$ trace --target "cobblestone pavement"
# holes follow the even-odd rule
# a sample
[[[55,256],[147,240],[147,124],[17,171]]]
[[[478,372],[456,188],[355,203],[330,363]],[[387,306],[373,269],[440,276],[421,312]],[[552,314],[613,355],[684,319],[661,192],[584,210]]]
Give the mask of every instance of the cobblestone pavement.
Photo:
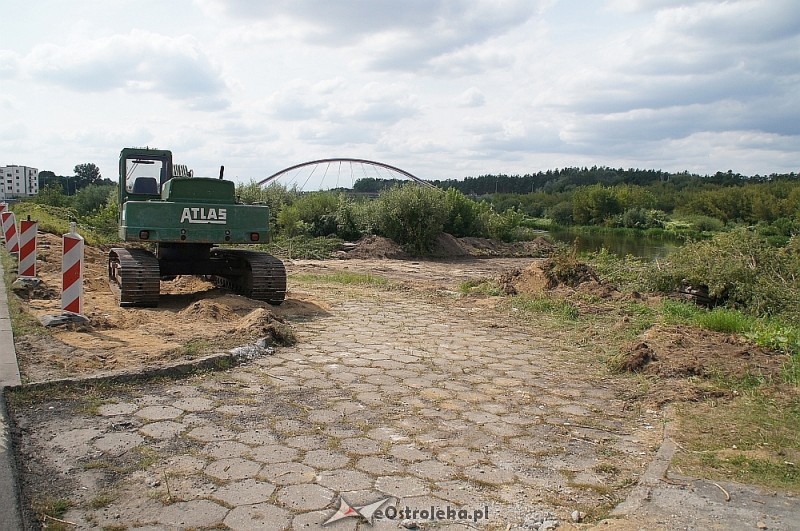
[[[295,325],[300,343],[233,369],[175,380],[103,388],[85,396],[32,400],[13,413],[19,428],[25,477],[39,485],[49,483],[49,492],[27,493],[41,504],[45,496],[70,500],[71,508],[60,517],[80,528],[157,529],[228,527],[234,529],[316,528],[336,511],[340,494],[352,505],[363,505],[391,495],[374,527],[349,517],[329,526],[334,529],[396,528],[402,516],[388,520],[394,508],[450,508],[489,512],[476,521],[430,522],[417,513],[416,520],[430,528],[505,528],[523,525],[548,512],[566,529],[573,510],[600,516],[621,500],[644,470],[661,438],[656,414],[629,408],[616,397],[612,382],[574,353],[499,320],[492,310],[458,307],[460,301],[387,291],[349,297],[329,291],[330,313]]]

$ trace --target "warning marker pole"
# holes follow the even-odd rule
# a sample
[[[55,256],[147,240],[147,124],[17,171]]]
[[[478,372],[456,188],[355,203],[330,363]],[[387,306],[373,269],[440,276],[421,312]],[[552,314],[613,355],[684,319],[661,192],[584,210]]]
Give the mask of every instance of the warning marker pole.
[[[61,307],[63,311],[81,315],[83,308],[83,262],[84,240],[76,231],[76,223],[72,222],[70,226],[70,233],[63,235],[62,274],[62,300]]]
[[[19,278],[36,278],[36,272],[37,240],[38,225],[38,221],[31,221],[28,215],[28,220],[20,220],[20,240],[19,263]]]
[[[2,220],[2,228],[4,235],[6,244],[6,248],[9,253],[19,253],[19,245],[17,233],[15,216],[13,212],[3,211],[5,212],[0,213],[0,217]]]

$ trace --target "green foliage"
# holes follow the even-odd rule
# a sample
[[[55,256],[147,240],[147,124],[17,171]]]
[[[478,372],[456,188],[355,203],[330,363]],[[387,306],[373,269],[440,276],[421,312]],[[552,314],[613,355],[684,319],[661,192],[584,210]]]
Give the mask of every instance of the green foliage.
[[[572,205],[573,209],[572,216],[575,223],[581,225],[598,224],[602,224],[608,219],[622,212],[622,204],[612,189],[599,185],[595,185],[578,189],[573,193],[572,200]]]
[[[44,205],[48,205],[56,207],[66,207],[70,206],[71,202],[70,198],[62,192],[63,190],[60,184],[50,184],[40,190],[38,194],[31,199],[35,203]]]
[[[567,321],[574,321],[579,319],[579,311],[577,306],[571,302],[565,299],[545,295],[535,296],[520,295],[513,298],[512,307],[514,310],[529,314],[546,314]]]
[[[735,333],[742,334],[749,331],[753,327],[754,320],[752,316],[747,316],[736,310],[720,307],[708,311],[704,311],[699,313],[695,316],[695,320],[700,327],[715,331],[726,333]]]
[[[626,209],[621,215],[616,218],[614,225],[621,227],[638,229],[661,228],[665,227],[665,214],[658,210],[649,210],[639,207]]]
[[[468,198],[462,193],[455,189],[448,189],[444,195],[444,207],[447,212],[447,218],[443,228],[444,232],[448,233],[456,237],[475,236],[483,236],[486,232],[485,220],[489,207],[484,203],[478,203]]]
[[[550,208],[547,212],[547,216],[556,224],[564,226],[568,226],[573,224],[573,210],[572,203],[568,201],[564,201],[557,204]]]
[[[380,233],[402,245],[413,254],[420,255],[429,253],[432,249],[437,236],[442,233],[448,214],[447,210],[443,207],[445,199],[445,192],[435,188],[412,185],[402,185],[383,191],[379,197],[378,226]]]
[[[346,271],[338,271],[328,274],[301,274],[293,275],[292,278],[298,281],[309,282],[316,282],[360,286],[385,287],[390,285],[389,280],[384,277],[367,273],[363,273]]]
[[[315,237],[337,235],[336,211],[339,205],[339,197],[333,192],[312,192],[307,194],[303,194],[296,198],[292,204],[284,206],[278,213],[277,217],[278,225],[282,234],[290,237],[303,234]]]
[[[117,196],[117,186],[113,185],[101,185],[91,184],[82,188],[71,198],[73,207],[79,216],[84,216],[92,213],[107,205],[111,195]]]
[[[707,286],[711,297],[724,302],[731,307],[738,307],[753,315],[776,315],[785,314],[796,317],[797,302],[800,298],[800,260],[787,248],[774,248],[761,236],[751,230],[740,228],[730,232],[718,234],[710,240],[689,243],[672,253],[659,269],[653,269],[651,276],[652,288],[669,292],[683,282],[696,286]]]
[[[338,236],[346,240],[356,240],[365,235],[377,233],[378,221],[378,202],[367,200],[349,200],[342,194],[339,198],[339,204],[335,214],[336,218]]]

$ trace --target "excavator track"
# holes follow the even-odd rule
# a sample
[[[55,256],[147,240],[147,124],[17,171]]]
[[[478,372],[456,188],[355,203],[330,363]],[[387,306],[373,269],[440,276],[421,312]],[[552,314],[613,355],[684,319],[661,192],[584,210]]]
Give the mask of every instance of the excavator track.
[[[160,289],[160,271],[158,259],[151,253],[143,249],[112,248],[109,253],[108,271],[109,277],[109,283],[121,306],[154,307],[158,305]]]
[[[211,251],[212,259],[219,259],[224,260],[231,272],[230,274],[213,276],[212,278],[218,286],[229,289],[249,298],[265,301],[273,305],[279,305],[285,300],[287,280],[285,267],[281,260],[265,253],[234,249],[222,249],[216,248]]]

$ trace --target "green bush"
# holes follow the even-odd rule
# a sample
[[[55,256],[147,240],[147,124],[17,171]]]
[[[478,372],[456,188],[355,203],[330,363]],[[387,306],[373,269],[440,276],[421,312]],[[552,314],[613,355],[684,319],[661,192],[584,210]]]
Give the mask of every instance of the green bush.
[[[479,203],[468,198],[461,192],[452,188],[446,191],[444,195],[444,207],[447,212],[447,218],[443,228],[444,232],[448,233],[456,237],[477,236],[484,236],[487,232],[485,222],[485,214],[490,208],[484,203]]]
[[[339,199],[337,195],[331,192],[312,192],[298,196],[292,204],[284,206],[278,213],[277,220],[281,233],[289,237],[304,234],[315,237],[337,235],[336,213],[339,205]]]
[[[437,188],[407,184],[394,187],[383,191],[378,200],[378,227],[381,234],[404,246],[409,252],[419,255],[429,253],[438,235],[442,233],[449,214],[444,206],[445,192]]]
[[[749,229],[741,228],[724,233],[720,233],[708,240],[689,243],[673,252],[658,268],[651,268],[650,279],[651,287],[668,293],[684,282],[694,286],[707,286],[711,297],[752,314],[761,316],[786,314],[793,318],[797,316],[797,302],[800,298],[800,263],[790,247],[778,248],[769,245],[766,239]]]

